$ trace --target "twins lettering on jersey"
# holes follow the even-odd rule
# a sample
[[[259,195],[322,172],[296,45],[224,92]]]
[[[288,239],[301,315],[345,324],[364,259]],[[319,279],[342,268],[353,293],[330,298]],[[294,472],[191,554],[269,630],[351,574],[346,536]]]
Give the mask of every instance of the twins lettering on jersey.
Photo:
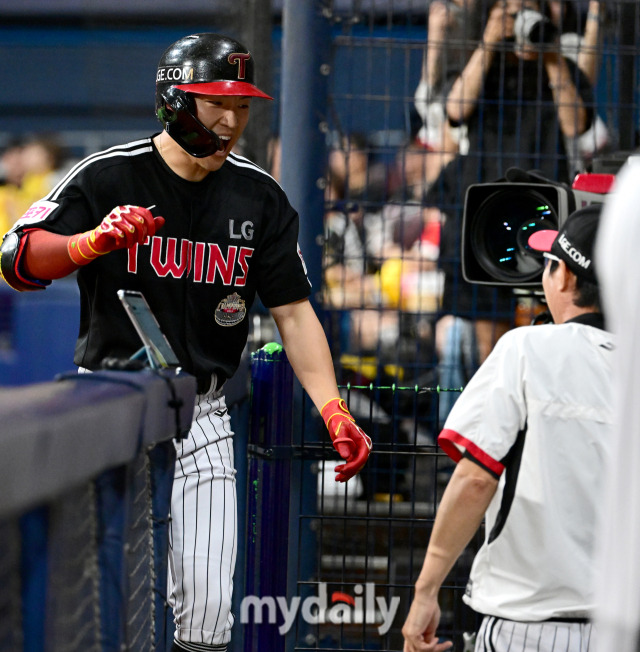
[[[191,274],[194,282],[214,283],[218,277],[225,286],[243,287],[246,283],[249,269],[249,261],[254,251],[252,247],[229,245],[224,252],[217,243],[193,242],[185,239],[155,237],[148,237],[142,247],[150,247],[149,264],[159,277],[171,276],[177,279]],[[128,249],[128,271],[134,274],[138,273],[138,259],[140,246],[136,244]]]
[[[158,276],[163,278],[170,275],[178,279],[193,272],[193,282],[214,283],[218,277],[225,286],[245,287],[249,269],[249,260],[253,254],[254,247],[228,245],[225,253],[217,243],[193,242],[187,239],[167,238],[160,236],[147,237],[143,246],[148,246],[150,250],[149,263]],[[231,240],[252,240],[254,235],[254,224],[247,220],[237,226],[235,219],[229,219],[229,236]],[[134,274],[138,272],[139,245],[135,245],[128,249],[128,271]]]

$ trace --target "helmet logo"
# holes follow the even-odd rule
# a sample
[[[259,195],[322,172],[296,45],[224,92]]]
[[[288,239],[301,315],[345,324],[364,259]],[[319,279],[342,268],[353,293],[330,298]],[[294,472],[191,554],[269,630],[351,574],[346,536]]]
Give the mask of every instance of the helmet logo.
[[[194,71],[193,67],[187,67],[185,68],[164,66],[166,67],[160,67],[157,72],[156,82],[161,82],[172,81],[185,83],[186,82],[192,82],[194,77]]]
[[[238,79],[244,79],[246,74],[246,63],[251,57],[250,53],[231,53],[228,57],[228,61],[231,65],[238,64]]]

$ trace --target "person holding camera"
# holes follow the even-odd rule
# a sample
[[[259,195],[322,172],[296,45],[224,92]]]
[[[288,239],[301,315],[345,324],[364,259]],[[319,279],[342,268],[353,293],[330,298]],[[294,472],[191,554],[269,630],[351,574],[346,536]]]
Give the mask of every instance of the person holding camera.
[[[463,277],[460,262],[460,234],[465,191],[471,184],[497,181],[511,167],[539,171],[544,177],[570,183],[569,162],[565,139],[577,137],[588,129],[592,120],[593,93],[589,81],[576,64],[561,54],[557,29],[546,13],[547,6],[531,0],[501,0],[492,4],[488,13],[482,5],[478,10],[486,13],[482,35],[461,73],[449,82],[445,112],[452,127],[466,126],[468,151],[458,156],[445,167],[424,197],[424,204],[440,208],[443,223],[439,262],[445,278],[440,319],[435,327],[441,387],[462,387],[490,352],[498,338],[512,326],[516,303],[510,290],[470,285]],[[453,392],[443,393],[439,412],[445,419],[456,396]]]
[[[590,117],[585,100],[579,92],[580,85],[576,80],[577,69],[561,54],[555,43],[558,37],[557,29],[549,19],[539,12],[540,2],[525,0],[500,0],[491,8],[481,41],[462,72],[455,81],[447,98],[446,111],[450,123],[466,123],[473,120],[480,99],[504,101],[500,108],[507,109],[506,99],[518,99],[519,89],[513,86],[513,81],[520,82],[528,86],[532,85],[534,94],[527,97],[526,88],[522,89],[522,100],[530,100],[544,105],[551,98],[556,116],[552,123],[557,123],[565,137],[574,137],[585,132],[590,123]],[[529,156],[537,154],[534,139],[521,143],[532,145],[526,148]],[[491,86],[496,80],[504,84],[503,92]],[[503,124],[503,129],[515,129],[518,125]],[[545,81],[551,97],[546,92],[540,81]],[[532,137],[522,126],[522,136]],[[505,71],[496,71],[496,63]],[[545,134],[539,133],[537,139],[542,139]],[[499,52],[505,53],[505,57],[497,56]],[[501,92],[506,96],[500,97]]]
[[[614,337],[605,330],[592,254],[602,205],[594,203],[571,214],[559,231],[541,230],[529,237],[530,248],[544,253],[545,265],[541,282],[553,323],[512,329],[502,337],[455,403],[438,440],[441,447],[457,464],[439,506],[421,573],[415,585],[415,594],[403,631],[405,652],[429,651],[440,652],[451,647],[451,642],[440,642],[436,635],[440,617],[437,594],[454,564],[485,519],[485,540],[474,560],[463,601],[483,617],[474,651],[584,652],[589,649],[593,632],[589,619],[593,608],[594,525],[602,495],[601,479],[610,453],[613,431],[612,369]]]

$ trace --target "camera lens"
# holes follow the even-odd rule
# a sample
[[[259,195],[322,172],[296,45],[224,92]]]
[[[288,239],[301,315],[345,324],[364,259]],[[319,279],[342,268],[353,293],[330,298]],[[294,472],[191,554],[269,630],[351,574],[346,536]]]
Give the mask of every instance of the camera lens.
[[[498,191],[489,196],[480,206],[471,225],[471,247],[478,262],[485,272],[498,281],[510,283],[530,281],[543,272],[543,259],[541,253],[531,249],[528,244],[529,236],[540,230],[558,228],[558,216],[550,201],[538,192],[528,189]]]
[[[558,35],[558,31],[550,20],[537,11],[530,9],[523,9],[517,13],[514,26],[514,31],[517,43],[521,46],[526,45],[535,46],[554,43]]]

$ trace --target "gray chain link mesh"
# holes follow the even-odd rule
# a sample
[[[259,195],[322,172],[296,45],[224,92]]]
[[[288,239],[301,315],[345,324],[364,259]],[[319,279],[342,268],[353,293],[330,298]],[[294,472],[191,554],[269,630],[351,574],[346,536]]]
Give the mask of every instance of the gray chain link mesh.
[[[155,577],[153,563],[154,559],[153,544],[150,466],[148,456],[144,454],[136,459],[130,469],[129,486],[130,490],[129,519],[130,526],[126,534],[125,549],[125,564],[128,583],[126,614],[126,635],[127,649],[144,652],[153,650],[154,632],[154,618],[155,614],[153,592]]]
[[[99,574],[97,550],[97,526],[94,484],[90,483],[67,493],[50,505],[49,516],[48,589],[47,593],[45,635],[48,649],[57,652],[72,652],[79,650],[90,652],[100,650],[100,625]]]
[[[15,597],[20,595],[21,586],[20,573],[20,540],[19,523],[16,518],[0,522],[0,650],[22,650],[22,623],[20,601]]]

